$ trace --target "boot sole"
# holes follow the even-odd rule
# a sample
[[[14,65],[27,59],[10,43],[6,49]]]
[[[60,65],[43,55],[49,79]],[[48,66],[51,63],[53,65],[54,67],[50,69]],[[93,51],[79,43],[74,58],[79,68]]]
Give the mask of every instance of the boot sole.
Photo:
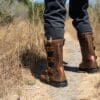
[[[99,73],[100,72],[100,68],[79,68],[79,71],[83,72],[92,73]]]
[[[61,87],[66,87],[68,84],[67,80],[66,80],[62,82],[51,81],[47,82],[48,81],[39,80],[42,82],[49,85],[60,88]]]
[[[68,83],[66,80],[62,82],[51,82],[50,84],[55,87],[65,87],[69,84]]]

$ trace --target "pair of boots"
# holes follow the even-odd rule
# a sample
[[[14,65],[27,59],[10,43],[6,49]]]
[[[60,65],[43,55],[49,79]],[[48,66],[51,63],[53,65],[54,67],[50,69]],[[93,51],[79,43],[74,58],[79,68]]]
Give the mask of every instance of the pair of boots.
[[[58,40],[47,41],[47,43],[45,47],[46,47],[47,57],[48,63],[48,67],[46,71],[45,69],[44,73],[43,71],[40,77],[40,80],[44,82],[54,86],[57,87],[62,87],[67,86],[67,82],[64,71],[63,60],[63,50],[64,40],[62,39],[56,39]],[[97,58],[95,54],[95,49],[93,41],[92,33],[86,33],[82,34],[78,34],[78,37],[81,49],[82,55],[82,63],[80,65],[79,70],[84,71],[90,73],[96,72],[99,71],[99,67],[97,65],[96,58]]]

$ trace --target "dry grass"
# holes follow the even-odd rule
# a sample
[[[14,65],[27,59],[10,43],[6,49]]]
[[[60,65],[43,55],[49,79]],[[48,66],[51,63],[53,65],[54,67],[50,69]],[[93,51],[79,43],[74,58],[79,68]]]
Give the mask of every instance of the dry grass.
[[[5,1],[7,0],[1,0],[0,3],[0,49],[0,72],[0,97],[4,96],[5,94],[10,93],[7,91],[13,90],[11,89],[16,88],[21,85],[28,84],[32,84],[32,82],[30,82],[29,77],[28,75],[32,76],[31,73],[32,73],[33,75],[32,70],[38,66],[37,64],[39,59],[45,58],[44,47],[44,43],[43,28],[40,20],[36,26],[33,21],[34,17],[32,11],[33,10],[31,2],[26,0],[20,0],[23,2],[21,2],[14,0],[13,1],[11,0]],[[26,68],[27,72],[26,71],[22,71],[25,69],[24,68]],[[34,77],[30,79],[34,80]],[[34,82],[33,83],[34,85]]]
[[[32,82],[29,81],[31,80],[27,80],[31,75],[30,76],[26,76],[26,75],[28,71],[24,71],[24,73],[23,74],[23,69],[26,68],[26,70],[31,69],[32,69],[31,72],[34,68],[38,67],[37,64],[39,59],[45,59],[46,56],[44,51],[43,37],[44,39],[43,32],[43,26],[41,23],[41,21],[37,21],[39,22],[36,26],[34,23],[30,23],[30,21],[28,15],[28,10],[25,11],[27,12],[21,13],[22,11],[18,7],[13,10],[18,10],[17,15],[20,17],[15,17],[12,21],[11,19],[11,23],[3,24],[5,23],[0,24],[0,97],[4,96],[6,94],[7,96],[8,91],[12,90],[12,88],[15,88],[20,85],[29,84],[35,84]],[[73,28],[71,24],[71,20],[68,20],[65,28],[71,35],[73,39],[77,39],[76,35],[76,31]],[[100,40],[97,34],[95,34],[95,39],[97,44],[97,48],[99,48],[100,46],[99,42]],[[93,79],[92,78],[92,76],[86,78],[86,80],[93,80],[97,78],[95,75]],[[91,84],[89,83],[85,82],[87,83],[82,83],[81,85],[84,89],[83,85],[84,86]],[[97,83],[93,83],[95,84],[95,87],[99,87],[99,83],[100,82],[96,81]],[[100,49],[97,49],[97,53],[100,58],[100,52],[99,54]],[[95,33],[99,33],[100,32],[99,27],[97,32],[97,28]],[[99,88],[96,89],[96,91],[93,85],[95,92],[99,90]],[[100,62],[99,59],[98,62]],[[24,9],[22,6],[21,7]],[[39,19],[38,17],[37,19]],[[30,71],[29,73],[31,73]],[[92,93],[91,95],[93,95]],[[84,85],[85,84],[87,85]],[[94,94],[95,96],[95,93]]]
[[[26,67],[28,68],[36,66],[36,60],[40,58],[40,57],[45,55],[44,51],[43,38],[42,29],[38,27],[40,31],[38,35],[37,29],[33,30],[32,24],[30,24],[29,20],[27,18],[23,20],[19,18],[16,18],[11,24],[3,26],[0,26],[0,59],[0,92],[0,96],[3,96],[4,91],[5,92],[7,93],[10,88],[14,86],[18,85],[23,82],[22,71],[22,67]]]

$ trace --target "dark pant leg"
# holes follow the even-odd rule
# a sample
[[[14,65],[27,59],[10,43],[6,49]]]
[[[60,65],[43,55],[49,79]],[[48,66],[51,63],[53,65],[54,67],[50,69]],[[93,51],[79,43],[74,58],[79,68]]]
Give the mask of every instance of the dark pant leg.
[[[79,33],[91,32],[92,30],[89,20],[88,12],[87,11],[89,4],[89,0],[70,0],[69,7],[69,14],[70,16],[73,20],[73,24],[76,29],[78,32]]]
[[[47,38],[48,40],[51,36],[52,39],[63,39],[64,37],[64,28],[65,24],[64,24],[66,16],[66,11],[65,6],[66,0],[45,0],[45,4],[44,19],[44,23],[45,35]]]

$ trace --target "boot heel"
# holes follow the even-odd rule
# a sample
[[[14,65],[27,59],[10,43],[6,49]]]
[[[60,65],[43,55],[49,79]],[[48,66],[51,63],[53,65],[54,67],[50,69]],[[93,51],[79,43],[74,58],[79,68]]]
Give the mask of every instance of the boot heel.
[[[62,82],[58,82],[54,81],[47,84],[49,84],[55,87],[61,88],[59,87],[64,87],[68,86],[68,84],[67,80],[66,80]]]

